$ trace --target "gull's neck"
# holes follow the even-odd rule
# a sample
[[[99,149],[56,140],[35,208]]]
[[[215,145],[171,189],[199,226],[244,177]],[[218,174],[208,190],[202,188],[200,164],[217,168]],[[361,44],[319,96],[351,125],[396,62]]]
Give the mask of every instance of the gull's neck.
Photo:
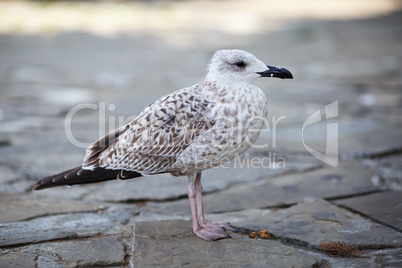
[[[209,72],[204,81],[207,82],[213,83],[217,85],[217,87],[248,87],[254,85],[250,82],[252,81],[238,79],[238,77],[233,77],[227,76],[223,77],[221,76],[217,77],[217,76],[210,73]]]

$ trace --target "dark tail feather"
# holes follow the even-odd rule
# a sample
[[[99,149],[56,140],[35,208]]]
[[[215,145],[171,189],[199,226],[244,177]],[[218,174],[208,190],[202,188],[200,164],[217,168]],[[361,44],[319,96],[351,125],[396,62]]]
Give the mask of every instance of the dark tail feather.
[[[68,185],[82,184],[93,183],[111,180],[118,179],[124,180],[142,176],[141,174],[133,171],[116,170],[108,169],[101,168],[99,167],[93,170],[85,170],[81,166],[65,171],[55,175],[49,176],[40,180],[35,183],[33,190],[39,190],[57,186]]]

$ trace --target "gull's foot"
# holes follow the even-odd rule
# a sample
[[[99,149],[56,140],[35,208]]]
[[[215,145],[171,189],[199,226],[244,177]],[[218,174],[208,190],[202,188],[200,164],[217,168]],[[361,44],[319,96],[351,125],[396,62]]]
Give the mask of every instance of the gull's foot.
[[[237,230],[233,228],[228,224],[230,223],[222,222],[201,222],[199,223],[202,228],[207,228],[205,229],[212,228],[214,229],[219,228],[223,228],[227,230],[233,231],[237,231]]]
[[[220,239],[226,238],[230,238],[230,236],[229,236],[225,233],[223,228],[216,228],[208,227],[206,228],[202,228],[194,231],[194,234],[198,237],[207,241],[214,241]]]

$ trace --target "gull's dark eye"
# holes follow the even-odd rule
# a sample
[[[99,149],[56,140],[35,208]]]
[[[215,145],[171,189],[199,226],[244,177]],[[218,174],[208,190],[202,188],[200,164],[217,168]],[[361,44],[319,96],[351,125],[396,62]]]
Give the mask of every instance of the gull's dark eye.
[[[240,61],[235,64],[239,67],[245,67],[246,64],[242,61]]]

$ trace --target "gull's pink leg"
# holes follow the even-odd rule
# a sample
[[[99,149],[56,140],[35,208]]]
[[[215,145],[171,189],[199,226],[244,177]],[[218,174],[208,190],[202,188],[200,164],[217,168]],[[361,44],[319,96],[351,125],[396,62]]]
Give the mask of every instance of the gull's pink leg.
[[[194,175],[190,176],[188,176],[188,182],[187,191],[190,203],[192,217],[193,225],[193,230],[194,234],[200,238],[205,239],[203,240],[211,241],[227,237],[222,228],[203,228],[199,225],[197,217],[196,205],[195,202],[196,194],[194,190]]]
[[[195,202],[195,193],[193,185],[193,176],[188,176],[188,181],[187,192],[190,203],[191,212],[192,216],[193,231],[195,234],[196,230],[200,230],[200,226],[198,224],[197,218],[197,214]]]
[[[194,187],[196,196],[197,206],[198,221],[198,225],[203,228],[222,228],[227,229],[232,231],[236,231],[235,229],[231,227],[228,223],[220,222],[207,222],[204,217],[203,203],[202,200],[202,191],[201,176],[201,172],[200,172],[195,175]]]

